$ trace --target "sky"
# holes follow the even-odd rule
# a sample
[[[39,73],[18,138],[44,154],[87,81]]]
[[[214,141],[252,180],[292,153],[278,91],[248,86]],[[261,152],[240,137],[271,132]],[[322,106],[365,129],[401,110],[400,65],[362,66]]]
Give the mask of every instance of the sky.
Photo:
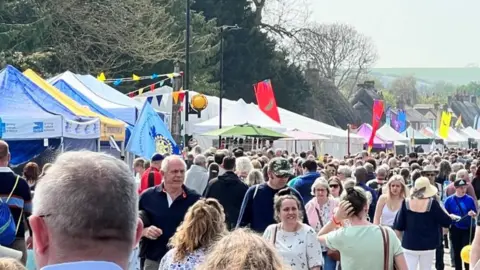
[[[352,25],[360,32],[372,38],[379,55],[379,59],[374,67],[464,67],[470,64],[475,66],[480,65],[480,17],[478,13],[480,6],[480,0],[313,0],[311,4],[312,10],[311,20],[321,23],[346,23]]]

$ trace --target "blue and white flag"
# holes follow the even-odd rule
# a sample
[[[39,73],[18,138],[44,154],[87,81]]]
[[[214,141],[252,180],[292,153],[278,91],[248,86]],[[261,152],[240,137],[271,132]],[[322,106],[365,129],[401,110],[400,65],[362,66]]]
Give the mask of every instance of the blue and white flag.
[[[145,102],[140,114],[133,129],[132,134],[126,147],[126,150],[137,155],[147,159],[150,159],[154,153],[167,154],[179,154],[179,150],[176,143],[166,125],[150,104],[149,102]]]

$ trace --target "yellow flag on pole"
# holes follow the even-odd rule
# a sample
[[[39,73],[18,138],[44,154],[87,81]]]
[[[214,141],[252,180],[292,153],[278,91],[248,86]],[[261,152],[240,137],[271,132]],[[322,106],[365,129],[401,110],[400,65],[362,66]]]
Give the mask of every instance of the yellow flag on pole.
[[[459,128],[463,125],[462,122],[462,116],[460,115],[457,119],[455,123],[455,128]]]
[[[140,79],[140,77],[138,75],[134,74],[132,76],[133,81],[139,81]]]
[[[98,80],[102,82],[105,82],[106,78],[105,74],[103,73],[105,72],[101,72],[97,77]]]
[[[448,137],[450,125],[451,123],[451,113],[443,111],[442,113],[439,130],[439,136],[444,139],[445,139]]]
[[[172,93],[172,97],[175,105],[176,104],[178,103],[179,95],[180,91],[176,91]]]

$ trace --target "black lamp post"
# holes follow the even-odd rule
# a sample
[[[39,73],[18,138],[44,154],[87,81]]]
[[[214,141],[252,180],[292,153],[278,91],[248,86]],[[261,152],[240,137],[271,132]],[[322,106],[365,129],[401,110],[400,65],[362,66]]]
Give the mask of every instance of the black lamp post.
[[[185,68],[184,75],[185,79],[184,84],[184,89],[186,90],[190,90],[189,87],[189,78],[190,56],[190,27],[191,21],[190,23],[191,18],[190,5],[190,0],[186,0],[186,32],[185,49],[186,53],[185,57]]]
[[[220,27],[220,39],[221,37],[220,46],[220,55],[221,53],[220,62],[220,82],[219,103],[219,129],[223,128],[222,127],[222,117],[223,103],[224,81],[224,33],[233,30],[237,30],[242,29],[237,25],[232,26],[224,25]],[[219,148],[221,145],[221,135],[219,138]]]

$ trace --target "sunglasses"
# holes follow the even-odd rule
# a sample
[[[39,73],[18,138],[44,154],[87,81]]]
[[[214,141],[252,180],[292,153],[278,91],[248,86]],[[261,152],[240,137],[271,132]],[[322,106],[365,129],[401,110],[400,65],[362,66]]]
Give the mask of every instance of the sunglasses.
[[[328,186],[330,186],[330,188],[337,188],[340,186],[337,184],[333,184]]]
[[[433,177],[437,175],[434,173],[428,173],[426,174],[425,175],[425,176],[429,177]]]

